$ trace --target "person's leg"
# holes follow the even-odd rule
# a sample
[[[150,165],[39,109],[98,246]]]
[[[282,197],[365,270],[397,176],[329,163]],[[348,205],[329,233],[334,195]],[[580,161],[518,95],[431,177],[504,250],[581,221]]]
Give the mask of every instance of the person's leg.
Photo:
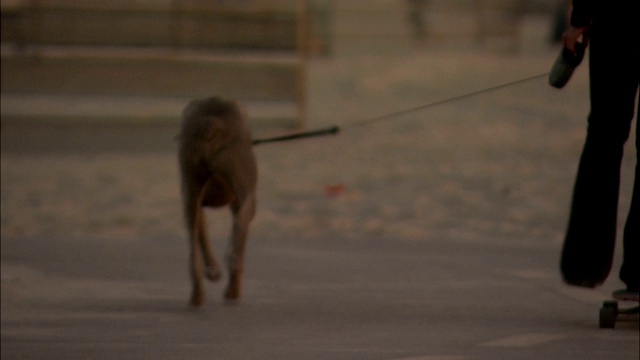
[[[594,26],[590,46],[590,74],[591,112],[589,116],[587,134],[577,173],[561,266],[565,281],[574,285],[592,287],[599,285],[606,279],[611,268],[616,235],[618,201],[620,181],[620,168],[623,155],[624,144],[628,137],[633,116],[635,95],[637,84],[629,73],[636,65],[629,60],[614,56],[620,51],[606,35]]]
[[[620,272],[620,279],[626,284],[627,290],[638,293],[640,285],[640,270],[638,265],[640,258],[640,250],[638,246],[640,243],[640,164],[636,163],[634,186],[630,210],[627,218],[624,232],[623,249],[623,263]],[[636,161],[638,161],[638,155],[640,155],[640,126],[637,125],[640,120],[640,102],[639,100],[636,121]]]

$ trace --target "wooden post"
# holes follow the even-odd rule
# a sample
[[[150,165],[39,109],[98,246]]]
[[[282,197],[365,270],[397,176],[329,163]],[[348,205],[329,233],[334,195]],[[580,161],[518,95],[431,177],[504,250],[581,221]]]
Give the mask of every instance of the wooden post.
[[[43,25],[43,15],[42,17],[43,10],[39,0],[31,0],[30,4],[26,22],[29,29],[27,30],[26,43],[27,46],[34,46],[37,48],[42,45],[43,41],[42,31],[44,26]]]
[[[169,23],[170,28],[171,44],[172,50],[176,53],[181,49],[184,35],[184,28],[182,12],[183,8],[180,0],[172,0],[170,4],[170,8]]]
[[[307,72],[308,50],[308,40],[309,18],[307,4],[307,0],[297,0],[296,5],[296,44],[297,60],[296,93],[297,116],[296,123],[296,128],[301,129],[306,128],[307,102]]]

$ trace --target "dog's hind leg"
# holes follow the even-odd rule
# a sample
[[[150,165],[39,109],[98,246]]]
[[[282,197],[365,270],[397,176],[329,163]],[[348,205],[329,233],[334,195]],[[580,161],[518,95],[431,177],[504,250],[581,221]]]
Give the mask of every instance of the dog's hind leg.
[[[243,273],[245,249],[249,225],[255,214],[256,204],[255,194],[251,193],[241,201],[237,202],[232,205],[233,222],[232,235],[230,247],[227,257],[229,272],[229,282],[225,294],[225,298],[230,301],[234,301],[239,299]]]
[[[202,185],[194,181],[187,181],[185,184],[184,195],[184,208],[189,237],[190,251],[190,270],[192,281],[192,289],[191,304],[195,306],[201,306],[204,301],[204,291],[202,283],[203,275],[203,269],[202,258],[204,254],[205,264],[209,267],[213,258],[210,251],[206,237],[206,224],[204,216],[204,209],[202,203],[204,194],[206,187],[206,183]]]
[[[204,186],[202,197],[202,203],[204,206],[217,207],[223,206],[228,204],[232,201],[233,197],[229,187],[221,176],[212,175],[207,181]],[[220,267],[213,254],[207,234],[206,220],[200,221],[199,240],[200,246],[204,257],[205,265],[205,274],[208,279],[212,281],[216,281],[220,279],[222,275]]]
[[[206,222],[204,218],[204,211],[202,208],[201,211],[200,221],[198,223],[199,228],[198,233],[198,241],[204,258],[205,266],[204,273],[207,278],[212,281],[217,281],[221,278],[222,274],[220,267],[214,256],[208,239]],[[211,181],[207,181],[202,191],[204,197],[207,192],[209,186],[212,186]]]
[[[218,263],[213,255],[208,239],[207,235],[206,222],[203,218],[199,223],[200,228],[198,232],[199,243],[204,257],[204,261],[205,265],[204,272],[205,276],[211,281],[217,281],[222,277],[222,272]]]

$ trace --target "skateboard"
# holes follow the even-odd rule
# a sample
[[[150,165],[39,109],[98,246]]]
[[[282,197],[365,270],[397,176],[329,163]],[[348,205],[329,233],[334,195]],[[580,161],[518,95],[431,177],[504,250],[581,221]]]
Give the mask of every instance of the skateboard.
[[[600,328],[614,328],[616,321],[620,318],[619,314],[624,316],[639,313],[639,305],[623,308],[619,307],[618,301],[624,301],[639,302],[638,293],[615,292],[612,296],[613,300],[604,301],[602,308],[600,309],[599,320],[599,324]]]

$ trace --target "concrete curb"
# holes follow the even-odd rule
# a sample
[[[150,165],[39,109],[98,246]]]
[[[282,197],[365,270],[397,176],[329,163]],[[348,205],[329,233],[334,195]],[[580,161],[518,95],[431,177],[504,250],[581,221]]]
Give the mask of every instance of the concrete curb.
[[[43,94],[8,94],[2,93],[0,99],[2,122],[73,124],[82,125],[114,124],[143,125],[170,125],[178,123],[182,110],[191,99],[179,97],[148,97],[77,95]],[[251,121],[260,122],[284,122],[292,123],[291,119],[295,118],[296,110],[294,104],[283,102],[246,102],[245,104]]]

